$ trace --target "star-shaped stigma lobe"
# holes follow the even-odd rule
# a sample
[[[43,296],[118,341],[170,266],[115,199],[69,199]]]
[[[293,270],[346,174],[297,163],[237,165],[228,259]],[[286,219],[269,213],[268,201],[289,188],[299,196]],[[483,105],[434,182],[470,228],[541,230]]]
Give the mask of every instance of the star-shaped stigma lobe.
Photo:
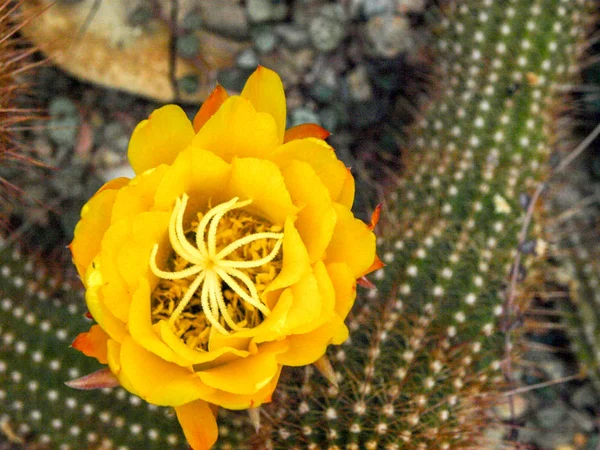
[[[168,320],[169,326],[173,327],[176,320],[182,313],[196,292],[200,289],[201,306],[206,318],[214,328],[223,334],[230,334],[220,321],[221,316],[230,329],[236,331],[243,329],[233,319],[228,311],[222,288],[223,282],[243,300],[267,316],[271,310],[261,301],[254,282],[243,270],[259,267],[269,263],[277,256],[283,242],[283,233],[265,232],[249,234],[238,239],[221,249],[217,249],[217,231],[219,223],[225,214],[232,210],[242,208],[251,204],[252,200],[241,201],[236,197],[211,209],[201,218],[196,230],[196,248],[189,242],[185,235],[183,227],[183,218],[188,199],[187,195],[183,194],[182,198],[178,198],[170,218],[169,231],[169,239],[174,252],[189,262],[189,267],[175,272],[169,272],[159,269],[156,262],[159,245],[155,243],[150,256],[150,268],[155,275],[166,280],[177,280],[195,277]],[[276,244],[266,257],[253,260],[231,260],[225,259],[243,246],[262,239],[276,239]]]

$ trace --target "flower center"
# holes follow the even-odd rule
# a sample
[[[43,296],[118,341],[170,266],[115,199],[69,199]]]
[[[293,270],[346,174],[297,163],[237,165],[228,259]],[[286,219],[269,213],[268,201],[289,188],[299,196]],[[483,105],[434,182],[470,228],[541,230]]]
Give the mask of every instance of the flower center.
[[[152,294],[152,322],[166,320],[175,333],[191,348],[207,350],[210,331],[212,327],[223,334],[254,327],[271,312],[260,296],[265,288],[280,272],[282,264],[280,249],[284,238],[281,228],[242,209],[250,204],[252,200],[240,201],[236,198],[214,207],[204,214],[198,213],[197,218],[184,230],[183,219],[188,197],[185,193],[176,203],[170,219],[169,235],[172,251],[165,262],[169,271],[159,269],[156,261],[159,245],[155,244],[151,253],[149,265],[152,271],[160,280]]]

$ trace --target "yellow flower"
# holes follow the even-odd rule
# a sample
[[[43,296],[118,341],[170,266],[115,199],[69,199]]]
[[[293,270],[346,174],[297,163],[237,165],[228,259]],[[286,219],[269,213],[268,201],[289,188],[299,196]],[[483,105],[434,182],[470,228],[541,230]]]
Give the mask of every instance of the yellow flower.
[[[312,364],[323,356],[329,344],[341,344],[349,335],[344,321],[355,299],[356,281],[379,265],[372,228],[354,217],[350,210],[354,196],[354,178],[323,139],[329,134],[317,125],[302,125],[285,131],[286,107],[282,83],[275,73],[260,66],[247,82],[240,96],[230,96],[218,85],[191,123],[179,107],[171,105],[158,109],[135,129],[128,149],[135,179],[118,178],[105,184],[83,208],[71,247],[74,262],[86,288],[86,303],[97,324],[77,338],[73,346],[106,364],[124,388],[153,404],[173,406],[189,443],[195,449],[209,448],[217,438],[215,406],[236,409],[256,407],[270,400],[282,367]]]

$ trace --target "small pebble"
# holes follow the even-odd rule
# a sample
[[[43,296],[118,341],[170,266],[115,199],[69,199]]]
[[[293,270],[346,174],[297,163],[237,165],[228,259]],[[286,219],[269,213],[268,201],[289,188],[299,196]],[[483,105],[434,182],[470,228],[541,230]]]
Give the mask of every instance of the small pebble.
[[[218,81],[222,86],[228,90],[231,90],[235,92],[241,92],[248,77],[251,71],[235,67],[233,68],[219,71],[218,77]]]
[[[331,133],[335,132],[340,122],[338,113],[334,108],[328,107],[330,108],[324,108],[319,112],[320,120],[321,125],[327,130]]]
[[[364,0],[362,3],[362,11],[366,18],[370,18],[377,15],[393,13],[395,0]]]
[[[346,81],[348,88],[350,98],[355,101],[363,102],[371,100],[373,97],[373,92],[366,66],[364,65],[359,65],[346,76]]]
[[[366,36],[371,45],[367,47],[367,51],[375,56],[389,59],[397,57],[402,53],[414,48],[414,43],[408,20],[401,16],[395,16],[381,15],[372,18],[368,21],[365,30]]]
[[[551,429],[555,427],[563,422],[567,416],[567,411],[563,403],[559,401],[553,402],[550,406],[539,410],[536,413],[536,417],[538,422],[542,428],[547,429]]]
[[[582,410],[588,408],[593,408],[600,404],[600,399],[599,401],[598,396],[590,383],[587,383],[582,386],[576,389],[571,399],[575,407]]]
[[[254,32],[253,40],[257,51],[262,54],[268,53],[274,50],[274,49],[277,44],[277,37],[273,31],[272,27],[264,27],[259,29]]]
[[[293,25],[287,24],[281,24],[275,27],[275,33],[282,39],[284,44],[289,48],[294,50],[305,47],[310,44],[310,36],[308,32],[305,28]]]
[[[190,13],[185,15],[185,16],[181,22],[181,28],[189,31],[202,29],[203,25],[203,21],[202,17],[199,13],[195,12]]]
[[[527,411],[529,407],[529,402],[527,398],[522,395],[517,394],[512,396],[513,405],[514,409],[514,417],[511,410],[510,403],[507,401],[497,405],[493,409],[500,420],[505,421],[509,421],[514,419],[518,419],[524,416]]]
[[[201,19],[203,28],[236,38],[248,38],[250,26],[246,7],[240,4],[239,0],[203,0],[194,2]]]
[[[253,48],[248,48],[239,54],[236,59],[237,66],[243,69],[255,69],[259,63],[259,59],[255,52]]]
[[[190,95],[196,92],[200,86],[200,82],[199,78],[197,74],[193,73],[194,74],[187,75],[177,80],[178,87],[180,91],[186,94]]]
[[[176,44],[177,54],[183,58],[191,59],[196,57],[199,53],[200,49],[200,41],[197,35],[193,32],[189,32],[177,38]]]
[[[103,138],[107,145],[110,145],[112,149],[126,153],[128,146],[130,137],[128,132],[126,132],[122,124],[116,121],[112,121],[105,126],[103,134]]]
[[[50,138],[55,144],[68,148],[72,148],[75,144],[78,133],[78,129],[81,121],[77,107],[69,98],[58,96],[51,101],[48,109],[50,117],[48,131]]]
[[[147,4],[140,4],[132,10],[129,13],[127,17],[127,23],[134,27],[141,27],[146,25],[153,18],[153,14],[152,7]]]
[[[345,35],[345,26],[343,12],[336,8],[327,8],[323,7],[318,15],[311,20],[309,27],[309,31],[312,44],[317,49],[324,52],[328,52],[336,49],[343,39]],[[329,6],[340,6],[338,5],[326,5]]]
[[[251,22],[258,23],[265,22],[271,19],[273,13],[274,7],[273,3],[269,0],[248,0],[246,8],[248,16]]]

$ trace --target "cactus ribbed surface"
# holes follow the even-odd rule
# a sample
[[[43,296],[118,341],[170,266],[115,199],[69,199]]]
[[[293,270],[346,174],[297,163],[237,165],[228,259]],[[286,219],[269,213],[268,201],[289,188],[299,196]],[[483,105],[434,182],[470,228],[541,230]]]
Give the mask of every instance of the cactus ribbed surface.
[[[350,322],[351,340],[330,355],[340,376],[339,391],[326,387],[317,375],[305,377],[300,389],[281,391],[270,415],[275,418],[272,436],[274,448],[316,447],[345,448],[482,448],[481,432],[488,421],[483,407],[490,405],[504,381],[501,362],[505,357],[506,299],[514,296],[516,310],[527,305],[527,287],[522,281],[512,290],[510,281],[528,200],[548,172],[545,163],[550,153],[553,133],[551,108],[557,85],[567,79],[576,57],[575,41],[583,36],[584,2],[560,1],[460,2],[443,16],[438,42],[438,93],[412,133],[414,144],[408,151],[408,168],[387,207],[379,254],[388,265],[374,276],[378,289],[363,295]],[[520,260],[525,267],[536,262],[531,255]],[[533,226],[528,239],[535,237]]]
[[[548,174],[546,163],[553,140],[552,108],[559,99],[555,87],[569,78],[577,56],[576,42],[584,37],[585,0],[463,0],[442,13],[437,34],[437,85],[431,103],[410,133],[413,139],[398,189],[386,200],[378,231],[381,237],[378,253],[387,266],[370,277],[378,289],[368,291],[361,288],[349,324],[351,338],[329,355],[339,380],[336,389],[311,367],[287,371],[270,405],[263,406],[262,429],[255,435],[244,413],[224,413],[220,419],[219,448],[260,448],[453,449],[486,447],[482,435],[492,419],[488,410],[505,384],[506,353],[507,298],[513,298],[515,309],[526,307],[529,279],[521,280],[535,257],[522,255],[516,287],[510,283],[529,195]],[[35,442],[49,442],[49,448],[95,448],[107,438],[118,448],[184,448],[178,426],[167,410],[149,406],[119,389],[106,392],[74,392],[61,383],[96,369],[90,359],[67,347],[70,340],[87,327],[81,293],[58,286],[52,295],[38,271],[39,263],[5,250],[0,256],[0,324],[3,344],[0,350],[0,414],[9,431]],[[527,239],[536,237],[535,219]]]

